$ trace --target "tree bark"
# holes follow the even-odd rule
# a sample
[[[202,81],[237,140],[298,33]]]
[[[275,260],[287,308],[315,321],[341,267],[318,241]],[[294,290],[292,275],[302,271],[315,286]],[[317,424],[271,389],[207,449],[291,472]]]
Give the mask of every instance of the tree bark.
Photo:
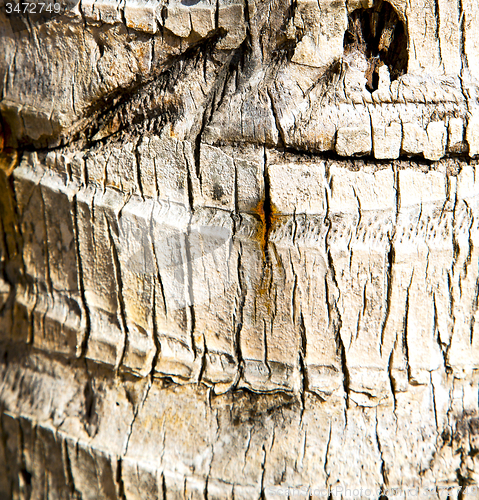
[[[358,499],[474,499],[479,497],[478,336],[475,330],[479,298],[479,177],[476,170],[479,147],[479,6],[471,0],[390,0],[272,0],[128,0],[64,1],[57,12],[18,13],[6,1],[0,5],[1,158],[0,177],[0,497],[20,499]]]

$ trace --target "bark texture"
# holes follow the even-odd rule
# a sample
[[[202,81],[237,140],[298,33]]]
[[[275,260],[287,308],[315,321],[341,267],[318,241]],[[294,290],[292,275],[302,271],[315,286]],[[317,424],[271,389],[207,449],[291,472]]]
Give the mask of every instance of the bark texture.
[[[0,497],[20,499],[282,499],[479,499],[479,417],[478,413],[479,197],[479,6],[472,0],[373,1],[145,0],[62,2],[62,12],[49,18],[12,13],[0,2],[1,169],[0,173]]]

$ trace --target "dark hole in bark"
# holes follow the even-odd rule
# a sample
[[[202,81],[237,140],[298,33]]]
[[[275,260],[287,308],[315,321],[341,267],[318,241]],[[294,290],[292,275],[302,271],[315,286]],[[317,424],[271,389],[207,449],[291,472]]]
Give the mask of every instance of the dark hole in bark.
[[[392,6],[386,1],[378,0],[372,8],[355,10],[349,16],[349,24],[344,39],[344,53],[360,52],[364,54],[368,62],[368,67],[365,73],[368,90],[372,92],[378,88],[379,78],[379,68],[383,65],[388,66],[391,82],[407,72],[408,57],[407,48],[407,35],[405,27]]]
[[[23,468],[20,472],[23,480],[26,485],[29,486],[31,485],[31,481],[32,475],[28,470],[24,469]]]

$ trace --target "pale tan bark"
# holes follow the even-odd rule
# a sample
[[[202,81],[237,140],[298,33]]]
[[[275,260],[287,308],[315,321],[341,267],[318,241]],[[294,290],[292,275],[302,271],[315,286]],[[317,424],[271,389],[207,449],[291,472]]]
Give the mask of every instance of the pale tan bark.
[[[48,20],[0,17],[2,153],[0,160],[0,496],[5,498],[212,499],[342,498],[477,499],[478,373],[479,215],[477,77],[477,4],[461,0],[408,2],[352,1],[182,1],[152,2],[101,0],[65,5],[63,14]]]

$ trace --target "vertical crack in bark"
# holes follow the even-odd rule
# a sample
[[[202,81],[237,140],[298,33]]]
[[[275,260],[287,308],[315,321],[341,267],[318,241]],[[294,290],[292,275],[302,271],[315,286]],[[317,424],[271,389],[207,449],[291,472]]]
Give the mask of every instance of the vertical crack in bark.
[[[273,267],[269,249],[270,241],[270,233],[272,229],[272,207],[270,191],[271,186],[268,169],[267,159],[266,146],[263,146],[263,165],[264,187],[264,199],[262,205],[258,210],[262,226],[262,236],[261,241],[263,257],[263,261],[261,281],[263,282],[261,287],[266,290],[263,281],[268,280],[268,291],[271,295],[273,283]],[[267,321],[263,318],[264,363],[271,377],[271,369],[268,362],[267,327]],[[275,310],[271,310],[270,326],[273,328],[275,314]],[[276,297],[271,301],[276,308]]]
[[[447,355],[450,344],[446,345],[443,343],[440,337],[440,332],[438,326],[438,313],[437,308],[436,295],[434,291],[432,295],[433,305],[433,312],[434,310],[433,319],[433,326],[434,338],[438,346],[442,356],[444,368],[446,372],[450,371],[450,366],[449,368],[448,362]],[[452,293],[452,288],[449,292]]]
[[[468,112],[470,112],[470,97],[468,92],[464,81],[466,70],[469,66],[468,60],[465,48],[466,42],[466,37],[465,12],[463,6],[463,0],[458,0],[458,14],[460,34],[460,53],[461,67],[459,76],[460,88],[463,98],[467,108]]]
[[[300,312],[299,324],[300,342],[299,366],[301,381],[300,393],[301,399],[301,421],[303,416],[305,408],[305,403],[306,393],[309,389],[308,384],[308,380],[306,366],[306,361],[305,363],[307,348],[307,340],[306,329],[302,312]]]
[[[18,427],[19,447],[20,455],[18,458],[19,462],[18,464],[20,467],[19,474],[22,478],[25,484],[25,498],[30,498],[32,491],[32,486],[31,481],[32,473],[27,469],[26,453],[28,450],[26,443],[24,432],[22,427],[22,423],[26,423],[26,420],[21,421],[21,419],[18,423]],[[31,421],[31,431],[32,435],[35,435],[37,431],[37,426]]]
[[[82,423],[86,432],[90,438],[94,438],[98,432],[99,428],[99,419],[100,413],[97,407],[98,403],[99,402],[93,387],[93,378],[89,370],[87,359],[84,359],[85,373],[87,380],[84,386],[83,391],[84,406],[82,416]]]
[[[161,344],[159,338],[159,333],[157,321],[156,280],[153,280],[153,295],[152,310],[153,340],[156,351],[153,357],[150,373],[151,379],[151,383],[153,383],[155,369],[161,354]],[[155,277],[158,281],[158,285],[161,292],[166,317],[168,313],[166,299],[162,282],[155,249],[153,223],[153,215],[154,207],[152,207],[152,211],[150,215],[150,226],[149,228],[151,249],[155,266]]]
[[[250,14],[249,0],[244,0],[244,16],[246,27],[246,37],[247,39],[251,37],[251,33]]]
[[[136,166],[136,183],[138,187],[139,193],[143,200],[145,199],[144,194],[141,176],[141,155],[139,151],[140,142],[142,141],[142,137],[140,136],[136,142],[134,149]]]
[[[107,157],[104,162],[103,167],[103,177],[102,181],[103,193],[106,193],[106,191],[108,184],[109,180],[108,175],[108,164],[112,156],[112,152],[109,152]]]
[[[192,176],[192,172],[197,170],[194,162],[193,166],[190,161],[189,156],[185,153],[184,148],[183,144],[183,155],[185,162],[187,166],[186,171],[187,193],[188,196],[189,210],[194,213],[194,193]],[[158,196],[160,195],[158,185],[157,175],[156,168],[156,161],[155,164],[155,170],[156,188]]]
[[[112,258],[117,285],[116,288],[118,304],[120,315],[120,323],[123,335],[124,335],[124,343],[117,369],[122,365],[126,352],[129,339],[128,338],[129,331],[127,323],[126,313],[126,309],[123,294],[123,287],[124,289],[121,273],[121,267],[117,250],[112,233],[111,224],[107,217],[105,217],[110,247],[112,254]]]
[[[440,11],[439,0],[434,0],[434,15],[436,22],[436,36],[438,47],[439,57],[439,61],[443,69],[444,69],[444,64],[442,52],[441,38],[440,35],[441,30],[440,15]]]
[[[152,332],[155,349],[155,353],[153,357],[150,371],[151,383],[153,383],[154,378],[154,374],[156,366],[157,366],[158,360],[161,354],[161,345],[159,339],[159,334],[157,321],[156,298],[156,290],[155,287],[153,291],[152,314],[153,332]]]
[[[210,470],[207,475],[205,481],[205,485],[203,490],[203,494],[204,500],[208,500],[208,488],[209,476],[211,469],[211,463],[210,466]]]
[[[465,199],[463,202],[466,208],[467,213],[470,219],[469,225],[467,229],[468,233],[468,252],[463,266],[462,273],[465,278],[468,273],[468,267],[472,261],[472,256],[474,248],[472,237],[472,229],[475,223],[475,219],[473,211]],[[462,297],[462,280],[459,281],[461,295]]]
[[[237,377],[234,386],[236,386],[243,376],[244,366],[244,361],[241,348],[241,333],[244,319],[243,317],[245,302],[246,302],[247,288],[244,281],[244,273],[241,259],[242,253],[242,246],[241,242],[238,253],[237,268],[238,282],[240,289],[240,295],[237,313],[234,317],[235,321],[234,350],[237,363]]]
[[[451,243],[453,250],[453,255],[451,268],[447,272],[448,298],[448,314],[450,322],[450,328],[448,325],[448,343],[444,346],[444,340],[440,338],[438,331],[437,337],[438,341],[441,341],[440,346],[444,361],[445,369],[450,372],[449,359],[449,353],[452,343],[452,339],[454,332],[454,327],[456,320],[454,312],[456,308],[455,303],[454,282],[457,275],[457,280],[460,288],[461,277],[461,273],[458,269],[458,260],[460,253],[460,246],[456,236],[457,221],[455,216],[458,202],[457,195],[457,181],[456,179],[451,210],[452,216],[451,239]],[[452,194],[452,184],[450,174],[446,174],[446,198],[442,210],[441,217],[447,217],[446,209],[448,204],[451,200]],[[434,296],[435,317],[437,317],[436,305]]]
[[[157,159],[157,155],[154,155],[153,158],[154,178],[155,188],[155,192],[156,198],[159,198],[161,194],[160,191],[158,181]],[[189,164],[187,163],[188,168],[187,169],[187,177],[188,197],[190,196],[190,192],[189,187],[190,189],[189,178],[190,173],[189,170]],[[186,156],[184,154],[185,158],[186,162],[187,162]],[[192,193],[191,191],[191,195],[192,197]]]
[[[260,500],[267,500],[265,494],[265,476],[266,462],[267,456],[266,447],[264,443],[262,447],[263,455],[261,466],[261,470],[260,491]]]
[[[393,287],[393,271],[396,257],[395,253],[394,242],[396,235],[397,226],[400,207],[400,198],[399,185],[398,170],[396,165],[393,166],[394,176],[395,208],[394,219],[392,222],[392,228],[391,233],[388,233],[388,243],[389,247],[387,253],[387,263],[385,275],[386,279],[386,304],[385,311],[380,328],[380,347],[379,351],[382,358],[383,354],[383,349],[385,337],[385,333],[391,310],[391,302]],[[389,362],[391,358],[389,355]]]
[[[342,322],[340,318],[336,333],[336,341],[337,343],[341,361],[341,366],[343,374],[343,385],[346,397],[346,409],[349,409],[350,379],[349,370],[347,366],[347,359],[345,347],[343,341],[341,337],[341,332]]]
[[[46,207],[43,189],[41,183],[43,176],[39,181],[38,188],[40,192],[40,196],[42,201],[42,217],[43,227],[45,234],[44,248],[45,260],[45,267],[47,284],[49,293],[53,301],[53,283],[51,275],[50,254],[48,238],[47,215]]]
[[[386,303],[385,312],[381,323],[380,330],[380,348],[379,350],[381,358],[383,355],[384,337],[390,314],[391,310],[391,302],[393,286],[393,272],[395,260],[395,252],[394,247],[392,241],[393,235],[389,239],[389,249],[387,255],[387,263],[385,276],[386,278]]]
[[[136,421],[137,417],[139,413],[143,407],[148,397],[151,388],[153,384],[152,379],[148,380],[146,389],[143,397],[141,401],[135,406],[133,402],[128,398],[129,402],[133,407],[133,417],[128,428],[126,440],[122,456],[126,456],[128,449],[131,436],[133,431],[133,427]]]
[[[188,223],[186,237],[184,240],[184,248],[186,264],[186,277],[184,277],[186,306],[185,307],[187,319],[187,327],[190,334],[191,345],[195,359],[196,360],[201,353],[202,358],[200,362],[200,369],[197,382],[199,383],[201,379],[199,378],[202,374],[202,367],[204,366],[206,353],[204,342],[201,351],[197,343],[195,337],[196,325],[193,278],[193,266],[192,264],[193,258],[191,250],[191,226],[192,216],[190,212],[190,217]]]
[[[27,344],[33,345],[35,340],[34,316],[33,312],[36,308],[39,301],[39,296],[37,284],[33,283],[29,287],[31,293],[35,292],[33,305],[29,308],[27,313],[29,322],[28,327],[29,328],[27,338]]]
[[[252,435],[252,428],[248,429],[248,434],[245,451],[244,456],[242,471],[243,476],[244,475],[245,469],[247,462],[247,455],[249,451],[251,445]]]
[[[206,105],[202,115],[202,118],[200,126],[200,130],[196,136],[194,145],[195,173],[202,187],[201,162],[201,148],[202,138],[206,125],[208,121],[211,116],[212,108],[212,101]],[[215,100],[213,98],[211,101]]]
[[[383,323],[381,325],[381,344],[380,353],[382,357],[382,348],[384,344],[384,337],[386,326],[387,326],[391,309],[391,303],[393,279],[393,270],[396,256],[394,243],[396,236],[399,215],[401,204],[401,196],[399,184],[399,171],[397,165],[393,164],[394,182],[393,186],[395,195],[395,211],[392,231],[388,238],[389,248],[388,255],[387,278],[387,286],[386,309]],[[394,413],[397,423],[397,416],[396,411],[397,407],[396,390],[394,378],[392,374],[392,365],[394,356],[394,352],[397,346],[398,340],[398,334],[396,331],[396,337],[392,348],[389,355],[387,368],[389,381],[394,405]]]
[[[306,392],[308,389],[308,382],[306,366],[307,342],[306,328],[303,315],[301,308],[296,305],[297,301],[298,287],[298,276],[295,270],[290,249],[289,253],[290,263],[294,278],[291,301],[292,315],[292,322],[297,326],[299,334],[299,344],[298,367],[301,381],[301,385],[299,388],[301,400],[301,421],[304,413]],[[297,223],[294,214],[294,229],[292,239],[293,245],[297,229]]]
[[[375,436],[377,448],[379,453],[381,462],[380,466],[380,470],[382,478],[383,484],[380,491],[384,492],[384,489],[389,485],[387,466],[384,459],[383,451],[381,443],[378,432],[378,409],[376,406],[375,417]]]
[[[86,159],[83,158],[80,160],[81,164],[81,184],[84,188],[90,186],[90,182]]]
[[[43,223],[43,227],[45,235],[44,248],[45,261],[46,281],[49,297],[45,310],[41,314],[42,318],[41,325],[43,337],[46,340],[47,335],[45,319],[49,310],[54,307],[54,295],[53,291],[54,289],[51,274],[50,256],[47,218],[47,214],[43,190],[41,182],[45,174],[44,174],[39,181],[37,186],[40,192],[40,196],[42,205],[42,214],[41,218]],[[33,342],[34,329],[33,318],[33,314],[32,316],[32,344]],[[33,307],[32,312],[36,309]]]
[[[271,187],[267,162],[266,145],[263,148],[263,172],[264,194],[263,202],[259,205],[257,213],[260,217],[262,228],[262,235],[261,242],[263,257],[263,272],[267,267],[271,267],[272,261],[269,254],[269,239],[272,226],[272,209],[270,189]]]
[[[410,288],[411,288],[414,275],[414,270],[411,275],[410,283],[407,288],[406,295],[405,313],[404,317],[403,326],[403,333],[402,340],[405,358],[406,358],[406,366],[407,370],[408,380],[411,381],[411,369],[409,359],[409,350],[408,335],[407,337],[408,331],[409,309],[410,292]]]
[[[216,0],[215,9],[215,30],[218,30],[219,28],[219,0]]]
[[[234,213],[235,215],[239,215],[239,202],[238,181],[238,166],[237,162],[233,159],[234,173],[234,192],[233,196],[234,200]]]
[[[329,455],[331,440],[332,435],[332,431],[331,416],[329,419],[329,427],[328,438],[326,446],[325,454],[324,459],[324,470],[326,477],[326,486],[328,490],[331,488],[330,481],[330,472],[328,471],[329,461]]]
[[[474,328],[476,316],[477,310],[478,312],[479,302],[479,276],[477,277],[475,287],[473,300],[472,303],[472,311],[471,318],[469,323],[470,333],[469,342],[470,340],[470,345],[472,346],[474,338]]]
[[[278,111],[275,104],[274,97],[269,87],[267,89],[267,94],[270,102],[271,110],[274,120],[275,126],[277,130],[278,136],[278,147],[286,147],[287,142],[286,140],[286,136],[279,117]]]
[[[218,440],[220,426],[219,421],[218,411],[213,409],[211,403],[212,392],[213,392],[212,388],[208,388],[207,395],[208,407],[215,415],[216,428],[214,440],[209,444],[211,451],[211,455],[208,466],[208,470],[206,474],[205,482],[204,486],[203,493],[204,500],[209,500],[209,482],[211,475],[212,467],[214,459],[214,445]]]
[[[117,462],[117,471],[116,478],[115,478],[118,490],[118,500],[127,500],[125,489],[125,487],[122,475],[122,457],[118,457]]]
[[[80,248],[80,240],[78,220],[78,202],[77,195],[74,195],[72,201],[73,219],[73,223],[75,243],[75,250],[77,261],[77,276],[82,306],[83,306],[83,312],[85,315],[85,331],[80,348],[79,358],[84,358],[86,354],[88,342],[91,331],[91,314],[86,297],[84,279],[84,271],[82,258]]]
[[[267,331],[267,323],[265,319],[263,319],[263,347],[264,345],[263,354],[263,362],[268,371],[268,378],[270,378],[272,373],[271,370],[270,366],[268,362],[268,352]]]
[[[431,393],[433,408],[434,418],[436,430],[436,434],[435,449],[434,455],[438,452],[438,440],[440,435],[439,428],[439,424],[437,411],[437,407],[435,389],[433,380],[431,371],[430,373],[430,381]],[[434,461],[434,456],[433,455],[432,461],[433,459]]]
[[[389,356],[387,369],[389,382],[392,396],[393,400],[393,412],[395,416],[397,423],[397,415],[396,413],[397,407],[396,390],[394,378],[392,372],[392,364],[394,355],[394,351],[397,345],[397,336],[394,343],[394,344]]]
[[[161,486],[162,496],[162,500],[168,500],[167,497],[167,492],[166,481],[164,473],[164,471],[161,475]]]
[[[75,498],[75,496],[79,496],[76,490],[74,480],[71,461],[68,451],[68,447],[66,439],[62,438],[61,441],[61,449],[63,460],[63,470],[67,485],[70,491],[71,498]]]
[[[343,376],[343,387],[345,394],[345,419],[347,423],[347,409],[349,409],[350,377],[347,362],[346,351],[344,343],[341,336],[342,320],[341,313],[337,303],[337,300],[334,296],[329,283],[328,276],[325,276],[325,294],[327,302],[328,312],[328,317],[333,323],[334,332],[337,349],[337,354],[339,354],[341,362],[341,368]],[[325,173],[328,181],[328,188],[325,193],[326,208],[326,212],[324,220],[328,222],[328,228],[325,237],[325,248],[328,267],[328,273],[333,286],[338,292],[340,297],[341,291],[337,281],[334,264],[329,243],[329,237],[332,227],[332,220],[330,214],[330,202],[329,198],[333,189],[332,182],[329,170]],[[337,317],[337,324],[334,324],[334,317]]]
[[[359,230],[362,219],[361,203],[358,195],[354,186],[352,188],[356,200],[357,206],[358,219],[355,224],[354,231],[355,232],[351,231],[350,236],[347,247],[349,256],[349,270],[351,273],[352,267],[352,260],[354,251],[351,245],[355,234],[357,238],[360,236]],[[359,324],[359,318],[361,315],[361,310],[358,319],[358,326]],[[370,121],[371,125],[371,116],[369,113]],[[364,299],[363,301],[363,308],[364,306]],[[358,332],[357,330],[356,335],[357,337]]]
[[[200,352],[201,352],[201,357],[198,375],[197,379],[198,377],[197,383],[200,384],[201,382],[207,366],[207,356],[208,352],[204,332],[201,336],[202,344]],[[196,342],[195,345],[195,357],[196,355],[196,350],[198,350],[198,347]]]

